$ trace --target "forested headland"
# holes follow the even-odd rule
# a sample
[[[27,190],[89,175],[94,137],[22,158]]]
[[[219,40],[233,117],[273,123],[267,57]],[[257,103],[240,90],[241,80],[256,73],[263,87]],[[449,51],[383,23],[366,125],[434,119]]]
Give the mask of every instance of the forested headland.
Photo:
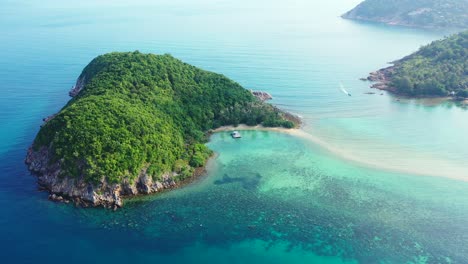
[[[437,29],[468,29],[468,1],[466,0],[375,0],[365,0],[356,7],[343,15],[343,18],[356,20],[378,22],[387,24],[413,27]]]
[[[96,58],[84,69],[77,82],[77,86],[71,93],[74,97],[61,111],[42,126],[28,154],[27,161],[31,170],[39,174],[39,182],[53,193],[64,197],[73,198],[94,205],[121,205],[120,196],[154,192],[173,186],[194,174],[195,169],[203,166],[212,153],[205,145],[208,131],[221,126],[242,124],[292,128],[297,124],[286,119],[283,112],[271,105],[258,100],[247,90],[225,76],[197,68],[168,55],[143,54],[139,52],[105,54]]]
[[[421,48],[416,52],[400,60],[394,62],[393,66],[371,73],[369,80],[379,82],[372,87],[392,91],[396,93],[412,96],[452,96],[460,98],[468,98],[468,30],[460,33],[432,43]]]

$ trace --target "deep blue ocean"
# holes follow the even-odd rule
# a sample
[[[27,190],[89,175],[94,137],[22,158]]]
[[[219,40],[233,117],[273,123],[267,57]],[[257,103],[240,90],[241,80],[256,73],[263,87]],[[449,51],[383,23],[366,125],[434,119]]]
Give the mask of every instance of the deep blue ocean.
[[[48,263],[53,262],[82,263],[138,263],[142,262],[203,263],[468,263],[468,172],[467,109],[446,101],[400,99],[386,93],[368,96],[369,84],[358,79],[452,32],[435,32],[342,20],[339,16],[356,5],[360,0],[306,1],[250,1],[200,0],[112,1],[3,0],[0,11],[0,257],[2,263]],[[122,210],[86,209],[50,202],[24,164],[25,153],[39,129],[43,118],[59,111],[69,99],[68,92],[85,66],[96,56],[110,51],[135,51],[160,54],[168,53],[190,64],[223,74],[249,89],[269,91],[274,97],[273,103],[302,117],[305,125],[299,133],[288,134],[260,131],[245,131],[242,141],[232,141],[228,133],[215,134],[208,144],[218,155],[209,163],[207,175],[185,188],[153,196],[128,200]],[[354,96],[350,97],[340,91],[340,82]]]

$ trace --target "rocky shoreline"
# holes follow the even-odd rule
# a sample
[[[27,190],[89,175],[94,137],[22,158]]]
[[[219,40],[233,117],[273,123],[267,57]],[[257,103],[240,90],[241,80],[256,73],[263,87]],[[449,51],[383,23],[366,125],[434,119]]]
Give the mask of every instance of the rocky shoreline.
[[[38,178],[39,189],[45,191],[49,192],[49,199],[56,202],[73,203],[77,206],[86,207],[101,207],[113,209],[115,210],[123,206],[124,199],[141,195],[145,195],[157,193],[181,187],[197,179],[206,172],[205,167],[194,168],[194,172],[191,177],[183,180],[178,179],[179,174],[175,172],[167,172],[157,179],[153,179],[147,172],[147,168],[142,169],[135,179],[124,179],[121,183],[113,184],[106,181],[104,176],[98,183],[91,183],[85,180],[85,176],[73,177],[69,177],[63,174],[61,167],[61,160],[55,161],[53,158],[53,154],[51,146],[43,146],[39,149],[35,149],[31,146],[28,150],[25,160],[25,162],[30,172]],[[70,97],[75,97],[83,90],[85,82],[85,77],[80,77],[72,88],[69,93]],[[275,107],[276,110],[281,112],[286,120],[293,122],[296,126],[300,126],[301,122],[300,118],[292,114],[280,110]],[[268,94],[263,92],[255,96],[261,96],[260,100],[272,97]],[[42,126],[54,118],[56,114],[43,119],[44,123]],[[208,135],[214,131],[208,131]]]
[[[85,77],[82,77],[78,79],[75,86],[74,85],[70,91],[69,90],[69,95],[70,97],[74,97],[78,95],[80,91],[84,88],[85,82]]]
[[[120,184],[111,184],[103,180],[97,184],[88,183],[82,178],[72,178],[61,175],[61,166],[60,161],[56,162],[51,162],[52,153],[49,148],[43,147],[36,151],[31,146],[28,150],[25,162],[30,172],[38,178],[39,189],[45,191],[49,191],[49,199],[56,202],[73,203],[77,206],[86,207],[101,207],[113,209],[115,210],[123,206],[123,199],[140,195],[146,195],[156,193],[181,187],[187,183],[192,181],[205,173],[205,167],[195,168],[195,172],[189,179],[182,181],[175,180],[180,175],[174,172],[163,174],[160,180],[155,180],[146,173],[146,168],[141,171],[137,179],[132,180],[126,179]],[[84,86],[84,78],[79,78],[75,86],[70,90],[69,95],[73,97],[77,96]],[[55,114],[43,119],[44,124],[48,122],[56,116]]]
[[[257,98],[262,101],[266,101],[271,100],[273,99],[272,95],[266,92],[262,91],[251,91],[252,95],[253,95]]]
[[[153,180],[152,177],[146,174],[146,169],[142,170],[137,179],[131,181],[125,180],[120,184],[109,184],[104,180],[97,184],[88,183],[82,178],[73,178],[60,176],[61,172],[61,167],[59,162],[53,163],[50,160],[51,156],[50,149],[43,147],[35,152],[31,146],[28,150],[25,162],[30,172],[38,178],[39,190],[49,192],[48,199],[55,202],[72,203],[80,207],[102,207],[115,210],[122,207],[126,198],[133,198],[142,195],[154,194],[179,188],[184,186],[198,179],[206,173],[206,166],[196,168],[192,176],[182,181],[177,181],[176,177],[180,175],[174,172],[164,174],[161,180]],[[222,131],[239,130],[263,130],[287,133],[291,133],[298,129],[270,128],[259,126],[250,126],[240,125],[236,127],[228,126],[209,131],[208,135]],[[288,113],[292,117],[297,120],[301,118]]]
[[[397,93],[397,90],[393,87],[391,85],[391,79],[394,72],[394,66],[389,66],[391,67],[384,68],[374,72],[371,72],[367,78],[365,79],[367,80],[375,83],[371,85],[371,88],[388,91],[395,93]]]
[[[391,66],[389,67],[383,68],[377,71],[369,73],[369,76],[366,78],[359,79],[363,81],[368,81],[375,82],[369,87],[371,88],[390,92],[398,96],[407,98],[426,99],[431,99],[438,98],[446,100],[452,100],[450,101],[460,102],[462,105],[467,104],[468,100],[462,98],[458,98],[455,96],[413,96],[399,92],[396,88],[391,85],[392,78],[395,70],[395,66]]]
[[[341,16],[344,19],[372,23],[377,23],[384,24],[390,26],[395,26],[411,28],[430,29],[439,29],[437,28],[428,26],[424,26],[406,23],[404,21],[400,20],[395,20],[380,18],[382,19],[372,19],[360,16],[355,15],[350,13],[347,13]]]
[[[137,179],[131,181],[127,179],[120,184],[110,184],[103,180],[97,184],[88,183],[82,178],[73,178],[61,176],[60,162],[50,163],[51,154],[49,149],[43,147],[39,150],[35,151],[31,148],[29,148],[25,162],[32,173],[38,177],[38,182],[41,190],[46,190],[50,193],[49,199],[60,202],[72,202],[79,206],[86,207],[101,207],[116,209],[123,206],[123,198],[133,196],[150,194],[160,192],[167,189],[173,189],[179,187],[182,183],[175,180],[178,174],[173,172],[164,174],[161,180],[153,180],[152,177],[146,174],[146,169],[142,170]],[[200,168],[196,174],[202,175],[204,170]]]
[[[359,14],[359,10],[356,8],[347,12],[340,17],[344,19],[351,20],[360,22],[371,23],[376,23],[383,24],[389,26],[393,26],[409,28],[416,28],[426,30],[433,30],[440,31],[449,29],[452,30],[461,30],[465,27],[455,26],[443,26],[435,24],[430,24],[416,23],[409,21],[405,21],[405,18],[400,15],[396,15],[391,17],[372,17],[372,18],[365,16]]]
[[[50,164],[50,153],[48,148],[42,148],[38,151],[29,148],[25,162],[33,175],[37,176],[40,190],[49,192],[49,200],[66,203],[73,203],[77,206],[84,207],[102,207],[115,210],[122,207],[125,198],[130,198],[142,195],[148,195],[179,188],[197,179],[206,173],[205,167],[196,168],[192,176],[182,181],[176,180],[178,174],[174,172],[164,174],[161,180],[155,180],[146,173],[146,169],[142,170],[137,179],[132,181],[128,180],[124,180],[122,184],[110,184],[105,181],[95,184],[85,182],[83,178],[78,179],[60,176],[60,163]]]

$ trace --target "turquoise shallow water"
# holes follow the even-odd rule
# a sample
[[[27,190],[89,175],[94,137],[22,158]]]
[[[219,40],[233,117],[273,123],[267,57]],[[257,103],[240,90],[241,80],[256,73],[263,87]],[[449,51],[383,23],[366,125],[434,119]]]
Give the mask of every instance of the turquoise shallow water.
[[[449,103],[435,104],[431,101],[399,100],[389,95],[365,95],[369,84],[357,80],[367,73],[415,50],[421,45],[441,37],[448,32],[429,32],[346,21],[337,17],[360,1],[338,0],[319,3],[307,1],[239,1],[235,2],[206,0],[196,2],[178,1],[82,1],[78,4],[47,0],[40,3],[29,1],[5,1],[0,12],[0,209],[1,258],[8,263],[50,262],[59,258],[74,263],[105,261],[121,262],[134,261],[208,262],[214,259],[226,263],[463,263],[468,259],[467,242],[468,190],[466,161],[468,157],[466,110]],[[81,209],[49,202],[45,193],[38,192],[36,183],[23,164],[25,152],[38,130],[42,118],[59,110],[68,100],[67,92],[84,66],[94,57],[105,52],[135,50],[144,52],[169,53],[191,64],[224,74],[248,88],[265,90],[273,94],[275,104],[302,116],[305,122],[304,134],[300,137],[269,132],[244,132],[242,141],[233,141],[226,133],[216,134],[208,145],[219,154],[209,165],[209,173],[201,180],[183,189],[161,195],[129,201],[124,209],[114,212],[97,209]],[[350,98],[338,90],[340,81],[354,95]]]

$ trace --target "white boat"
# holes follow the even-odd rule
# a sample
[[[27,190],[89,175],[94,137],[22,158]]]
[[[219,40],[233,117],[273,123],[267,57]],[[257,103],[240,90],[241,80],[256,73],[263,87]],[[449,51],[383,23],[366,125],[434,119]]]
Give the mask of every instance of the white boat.
[[[231,136],[236,139],[243,137],[241,135],[238,131],[235,131],[231,133]]]

